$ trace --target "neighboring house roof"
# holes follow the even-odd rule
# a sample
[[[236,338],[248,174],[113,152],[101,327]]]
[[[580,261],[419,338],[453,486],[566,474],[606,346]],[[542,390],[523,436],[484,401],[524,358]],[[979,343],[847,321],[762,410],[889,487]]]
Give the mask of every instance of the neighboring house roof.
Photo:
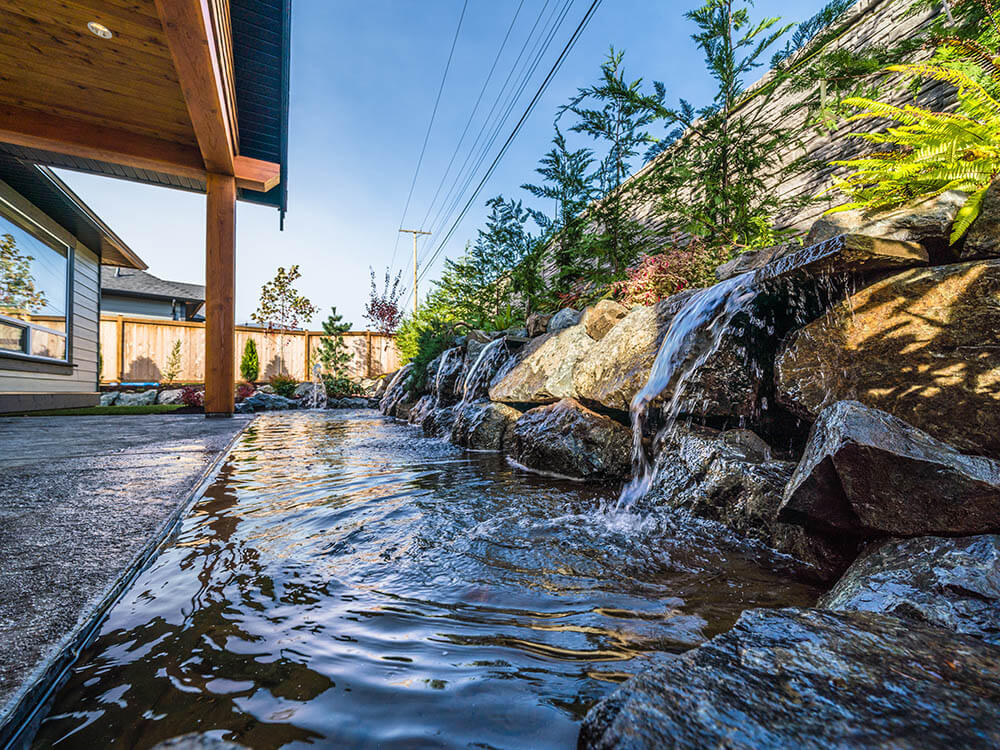
[[[174,300],[192,303],[202,303],[205,299],[205,287],[201,285],[178,282],[161,279],[147,272],[134,269],[119,268],[104,265],[101,274],[101,294],[109,294],[167,300]]]
[[[102,262],[135,269],[144,269],[148,267],[128,245],[111,230],[66,184],[47,168],[34,165],[0,153],[0,179],[71,234],[85,246],[101,258]]]

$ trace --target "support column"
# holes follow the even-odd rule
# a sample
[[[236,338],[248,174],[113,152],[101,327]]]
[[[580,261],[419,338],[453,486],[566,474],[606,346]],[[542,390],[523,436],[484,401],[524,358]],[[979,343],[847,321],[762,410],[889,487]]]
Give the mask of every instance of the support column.
[[[236,186],[234,177],[209,173],[207,180],[205,346],[205,389],[204,408],[207,417],[231,416],[234,409],[235,361],[235,216]]]

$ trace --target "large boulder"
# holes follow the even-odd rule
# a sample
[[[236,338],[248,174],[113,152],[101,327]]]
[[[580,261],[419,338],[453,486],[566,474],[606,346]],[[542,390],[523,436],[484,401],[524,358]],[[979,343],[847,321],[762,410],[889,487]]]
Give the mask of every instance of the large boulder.
[[[557,332],[534,339],[527,344],[501,369],[489,390],[490,400],[510,403],[550,403],[566,397],[574,396],[573,370],[576,363],[595,344],[582,325],[575,325]]]
[[[779,519],[817,530],[863,536],[914,536],[932,534],[980,534],[1000,530],[1000,463],[983,457],[964,455],[894,416],[852,401],[843,401],[826,408],[814,424],[804,454],[786,488]]]
[[[240,403],[241,413],[265,411],[294,409],[297,405],[294,400],[275,394],[270,394],[262,391],[258,391]]]
[[[155,404],[158,393],[156,389],[151,389],[140,392],[131,393],[127,392],[121,392],[115,404],[117,406],[142,406]]]
[[[429,437],[444,438],[448,437],[451,433],[459,405],[455,405],[447,407],[434,409],[427,413],[419,423],[425,435]]]
[[[463,377],[465,370],[465,360],[463,348],[454,347],[443,352],[432,377],[428,367],[428,385],[430,392],[435,398],[435,405],[440,408],[456,403],[461,397],[461,389]]]
[[[582,313],[572,308],[565,308],[560,310],[552,316],[547,325],[547,333],[554,333],[569,327],[577,325],[580,321]]]
[[[583,325],[588,335],[596,341],[600,341],[629,311],[625,306],[611,299],[602,299],[595,304],[584,309],[580,319],[580,324]]]
[[[294,392],[294,397],[298,400],[301,407],[306,408],[326,408],[327,404],[327,396],[325,387],[323,383],[311,382],[304,382],[297,385]]]
[[[505,450],[519,464],[530,469],[572,478],[605,480],[620,479],[627,475],[630,468],[631,430],[608,417],[594,412],[572,399],[566,398],[555,404],[534,408],[524,413],[515,423]]]
[[[406,391],[407,380],[413,368],[413,364],[408,364],[401,368],[392,376],[385,389],[384,394],[379,403],[379,409],[384,415],[392,416],[396,406],[407,397],[407,389]]]
[[[660,436],[657,444],[654,480],[646,501],[687,510],[700,517],[720,522],[744,537],[758,540],[769,547],[795,559],[799,573],[814,580],[830,583],[840,575],[856,555],[857,543],[853,540],[836,541],[814,534],[799,526],[777,521],[784,490],[795,469],[795,463],[773,459],[769,446],[751,431],[740,429],[721,432],[700,427],[678,427]]]
[[[543,335],[547,332],[548,325],[553,316],[545,313],[534,312],[528,315],[525,328],[526,328],[527,336],[532,338]]]
[[[980,208],[979,214],[968,229],[963,239],[958,243],[957,252],[960,259],[969,260],[992,258],[1000,258],[1000,183],[993,183],[984,195]]]
[[[109,391],[111,392],[102,393],[100,397],[99,404],[100,406],[105,407],[115,405],[120,395],[119,391]]]
[[[435,408],[435,397],[427,393],[419,399],[409,410],[407,417],[407,421],[412,424],[421,425],[423,421]]]
[[[160,404],[175,405],[183,403],[183,389],[168,389],[160,391],[158,394],[156,403]]]
[[[889,412],[966,452],[1000,457],[1000,279],[1000,259],[906,271],[861,290],[791,336],[776,362],[777,399],[800,415],[811,419],[834,401],[853,399]]]
[[[510,429],[521,415],[517,409],[505,404],[485,401],[466,404],[457,415],[452,428],[451,441],[456,444],[471,449],[497,451],[502,450]]]
[[[958,538],[930,537],[886,541],[856,561],[821,602],[821,606],[836,610],[869,611],[909,618],[943,627],[958,633],[976,636],[996,645],[1000,645],[1000,535],[984,535]]]
[[[657,748],[726,748],[730,750],[821,748],[988,748],[1000,745],[1000,648],[971,637],[951,634],[941,628],[865,612],[835,612],[813,609],[746,610],[732,629],[676,659],[665,660],[633,677],[591,709],[581,727],[579,747],[591,750]]]

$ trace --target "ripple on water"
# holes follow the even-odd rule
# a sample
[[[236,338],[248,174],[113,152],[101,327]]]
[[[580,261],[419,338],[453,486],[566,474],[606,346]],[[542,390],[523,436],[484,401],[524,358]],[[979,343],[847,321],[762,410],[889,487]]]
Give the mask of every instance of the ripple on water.
[[[263,415],[252,425],[183,522],[181,530],[112,609],[95,643],[86,651],[35,738],[36,747],[145,747],[190,731],[214,732],[257,749],[321,744],[350,747],[573,747],[578,723],[591,704],[651,659],[668,658],[729,626],[744,607],[811,604],[816,591],[781,576],[713,527],[678,516],[602,510],[616,490],[527,474],[491,454],[469,453],[368,412]]]

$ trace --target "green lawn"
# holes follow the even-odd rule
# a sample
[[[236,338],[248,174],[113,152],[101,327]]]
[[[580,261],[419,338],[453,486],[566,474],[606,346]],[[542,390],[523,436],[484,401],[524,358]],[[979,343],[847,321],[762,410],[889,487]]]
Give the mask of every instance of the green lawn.
[[[104,415],[131,415],[168,414],[184,407],[179,404],[155,404],[153,405],[125,406],[99,406],[65,409],[36,411],[24,414],[23,416],[81,416]]]

